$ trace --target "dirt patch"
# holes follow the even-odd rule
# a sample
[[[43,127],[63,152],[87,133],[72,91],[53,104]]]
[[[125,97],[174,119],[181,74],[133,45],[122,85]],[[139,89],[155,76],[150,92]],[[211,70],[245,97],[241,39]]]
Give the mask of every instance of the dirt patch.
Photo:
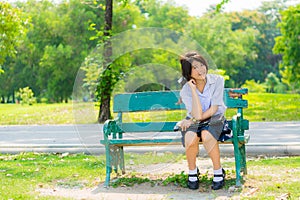
[[[96,199],[111,200],[119,199],[117,200],[134,200],[132,199],[141,200],[165,200],[169,199],[178,200],[185,200],[208,199],[232,199],[232,194],[225,190],[202,192],[199,190],[194,191],[189,189],[175,186],[156,186],[152,187],[149,183],[143,183],[145,184],[136,185],[133,187],[105,188],[101,185],[95,188],[91,189],[83,188],[85,189],[66,189],[62,188],[46,189],[38,189],[37,191],[43,196],[47,196],[66,197],[78,200],[88,199],[92,200]]]
[[[137,184],[132,187],[119,187],[115,188],[111,187],[106,189],[102,183],[94,188],[64,188],[60,187],[50,188],[39,188],[35,191],[39,192],[41,196],[47,196],[66,197],[78,200],[95,200],[93,199],[114,200],[116,199],[121,200],[160,200],[165,199],[180,200],[209,199],[240,199],[234,188],[224,189],[213,191],[210,189],[204,189],[200,187],[199,190],[192,190],[178,186],[172,185],[165,186],[161,185],[156,185],[154,186],[149,183]],[[141,165],[137,166],[131,165],[126,168],[127,172],[132,172],[149,174],[153,177],[164,177],[168,174],[179,174],[183,171],[187,172],[187,165],[185,160],[178,163],[148,165],[146,166]],[[202,159],[198,158],[197,163],[201,173],[206,173],[207,171],[212,175],[211,161],[208,159]],[[232,161],[232,158],[223,158],[221,162],[228,161]]]

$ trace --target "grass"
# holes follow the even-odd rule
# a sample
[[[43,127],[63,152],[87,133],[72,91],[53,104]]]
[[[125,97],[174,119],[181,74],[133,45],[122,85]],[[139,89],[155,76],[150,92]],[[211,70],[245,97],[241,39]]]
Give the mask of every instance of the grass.
[[[280,94],[262,93],[257,93],[255,94],[250,94],[244,97],[248,100],[248,108],[244,112],[245,117],[251,121],[300,121],[300,94]]]
[[[18,104],[0,104],[0,125],[21,125],[64,124],[77,124],[96,123],[98,108],[92,103],[67,103],[62,103],[60,104],[35,104],[31,106]],[[245,96],[248,101],[248,108],[244,110],[244,115],[250,122],[261,121],[300,121],[300,94],[287,94],[253,93]],[[158,112],[145,112],[126,114],[124,116],[124,121],[178,121],[185,117],[185,111],[163,111]],[[226,118],[231,118],[236,111],[232,109],[228,109],[226,113]]]
[[[36,199],[57,199],[57,197],[45,196],[40,196],[36,188],[53,188],[58,187],[68,189],[72,189],[93,188],[105,180],[105,157],[80,154],[55,154],[33,153],[22,153],[15,155],[0,155],[0,195],[2,199]],[[237,196],[241,199],[274,199],[283,195],[287,196],[291,199],[300,199],[300,157],[291,157],[277,158],[273,157],[271,158],[248,158],[248,174],[244,179],[243,187],[238,189],[234,188],[235,192],[230,196]],[[112,186],[117,187],[126,185],[132,186],[146,182],[150,182],[154,187],[164,187],[170,185],[175,185],[178,187],[186,187],[187,174],[183,173],[176,174],[170,174],[163,176],[151,173],[147,174],[140,174],[135,172],[131,172],[114,182]],[[141,164],[169,163],[178,161],[184,159],[183,155],[170,153],[162,155],[150,153],[142,154],[126,154],[125,166],[130,166],[130,162],[134,162],[135,166],[143,167]],[[222,164],[225,166],[227,174],[225,192],[235,185],[234,162],[227,162]],[[201,175],[201,192],[210,192],[210,188],[212,177],[206,173]]]
[[[0,117],[1,115],[0,125],[36,125],[59,124],[64,124],[87,123],[96,123],[96,108],[91,112],[89,112],[91,109],[91,105],[87,103],[83,103],[79,105],[74,104],[70,103],[50,104],[44,104],[35,104],[31,106],[30,105],[12,104],[0,104]],[[79,117],[85,117],[83,122]],[[86,112],[88,112],[88,118],[86,113]]]
[[[0,195],[2,199],[34,199],[36,195],[35,188],[45,188],[57,185],[61,187],[72,188],[91,187],[98,177],[101,182],[104,178],[105,162],[105,157],[96,157],[83,155],[81,154],[64,156],[60,154],[46,154],[26,153],[22,153],[17,155],[1,155],[0,160],[1,160],[0,169],[1,184]]]
[[[244,190],[245,194],[250,194],[250,191],[257,191],[252,195],[244,195],[246,199],[276,199],[273,197],[279,197],[283,195],[289,198],[283,198],[286,199],[300,199],[300,157],[292,157],[288,158],[276,158],[260,159],[254,160],[247,162],[249,169],[249,173],[246,178],[244,186]]]

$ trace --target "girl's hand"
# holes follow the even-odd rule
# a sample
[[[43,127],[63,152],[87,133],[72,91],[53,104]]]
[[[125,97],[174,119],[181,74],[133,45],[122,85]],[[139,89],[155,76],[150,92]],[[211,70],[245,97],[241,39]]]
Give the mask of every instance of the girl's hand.
[[[191,88],[192,89],[196,89],[196,81],[193,79],[192,79],[188,81],[188,83]]]
[[[192,123],[192,121],[191,120],[183,119],[179,125],[181,127],[182,131],[186,131],[187,127],[188,129]]]

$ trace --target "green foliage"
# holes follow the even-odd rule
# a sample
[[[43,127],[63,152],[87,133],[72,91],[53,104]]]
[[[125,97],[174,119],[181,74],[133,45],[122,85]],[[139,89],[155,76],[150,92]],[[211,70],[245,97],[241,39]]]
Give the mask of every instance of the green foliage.
[[[43,75],[38,77],[38,81],[43,84],[47,86],[47,98],[52,102],[60,102],[63,100],[68,101],[69,96],[70,97],[73,86],[74,79],[74,75],[78,70],[72,64],[72,56],[73,52],[72,47],[68,45],[66,46],[60,44],[57,46],[46,46],[45,49],[44,54],[40,61],[39,65],[41,66],[40,70]],[[44,79],[45,76],[49,77],[48,81]]]
[[[220,12],[223,6],[231,0],[222,0],[221,2],[217,4],[216,8],[216,12]]]
[[[188,176],[183,170],[180,174],[176,174],[172,176],[173,175],[168,176],[163,182],[162,180],[162,184],[165,186],[169,185],[171,183],[175,185],[178,185],[184,188],[187,188],[187,184]]]
[[[280,20],[280,11],[286,8],[284,0],[277,0],[262,3],[258,10],[226,13],[211,11],[200,17],[189,16],[187,8],[176,6],[175,1],[114,1],[113,30],[109,33],[114,36],[125,31],[147,27],[158,27],[171,30],[180,34],[156,35],[157,43],[164,44],[166,48],[160,49],[141,49],[122,55],[114,60],[109,71],[104,70],[102,58],[97,57],[97,61],[91,62],[96,56],[89,60],[89,64],[83,66],[86,75],[83,86],[88,92],[87,96],[94,99],[97,86],[104,87],[102,91],[109,91],[106,96],[114,94],[111,90],[115,92],[137,89],[135,81],[142,81],[139,90],[156,89],[160,86],[167,88],[179,88],[177,81],[180,77],[180,68],[177,55],[169,52],[178,45],[185,51],[186,43],[175,44],[183,36],[196,41],[212,58],[219,70],[226,70],[225,79],[228,75],[231,79],[225,82],[227,87],[239,87],[247,80],[256,80],[262,83],[270,72],[280,78],[278,64],[282,56],[273,54],[271,50],[274,44],[274,37],[279,36],[280,32],[276,25]],[[1,2],[1,20],[6,22],[1,25],[1,31],[7,30],[7,38],[10,32],[11,44],[3,46],[7,47],[12,44],[10,54],[1,53],[5,49],[0,47],[2,63],[0,81],[4,83],[0,89],[0,94],[3,102],[14,102],[14,92],[29,85],[38,99],[46,98],[51,102],[57,102],[68,101],[71,97],[77,71],[91,50],[95,48],[97,44],[108,40],[112,36],[104,36],[104,23],[105,1],[81,1],[73,0],[64,2],[40,1],[33,0],[14,3],[14,7],[7,3]],[[299,58],[296,37],[298,29],[297,23],[299,6],[282,13],[283,20],[280,26],[283,39],[278,40],[279,54],[285,51],[289,61],[284,61],[281,68],[282,82],[273,87],[269,84],[269,90],[276,92],[298,91],[299,70],[298,60],[291,60],[292,57]],[[139,45],[129,36],[118,44],[120,49],[125,48],[128,43],[132,46]],[[153,40],[153,35],[140,35],[146,45]],[[228,0],[220,0],[216,10],[221,8]],[[108,78],[99,74],[105,71]],[[160,73],[159,68],[164,68],[164,72]],[[148,68],[152,73],[144,73]],[[101,95],[101,88],[96,95]],[[287,46],[284,41],[291,42]],[[0,46],[5,41],[1,39]],[[98,84],[101,79],[104,83]],[[16,58],[13,56],[17,50]],[[216,66],[211,66],[212,70]]]
[[[28,25],[28,29],[26,37],[22,43],[17,47],[18,53],[16,59],[8,58],[3,66],[4,70],[8,72],[3,75],[3,81],[7,83],[4,89],[0,91],[1,95],[10,95],[11,92],[28,85],[34,92],[38,98],[47,98],[52,102],[57,102],[68,101],[72,94],[73,86],[77,71],[89,51],[96,46],[96,42],[88,39],[94,34],[88,30],[89,23],[93,21],[99,25],[103,22],[103,18],[97,16],[102,14],[98,9],[93,7],[88,3],[84,3],[74,0],[62,3],[53,3],[49,1],[34,1],[19,2],[17,6],[21,8],[25,17],[32,19]]]
[[[121,186],[127,186],[131,187],[135,185],[136,184],[140,184],[148,182],[150,182],[153,186],[154,184],[155,183],[148,178],[143,178],[137,177],[133,175],[133,176],[127,178],[127,177],[120,178],[115,181],[113,181],[110,185],[115,188]]]
[[[240,72],[241,73],[249,67],[246,64],[246,59],[251,60],[255,59],[255,52],[254,46],[257,36],[259,32],[256,30],[250,27],[244,30],[233,30],[231,19],[226,15],[221,14],[217,14],[211,15],[210,13],[200,18],[192,20],[189,24],[186,31],[188,36],[196,40],[207,52],[212,58],[216,65],[219,69],[226,70],[226,72],[234,82],[230,87],[242,84],[248,77],[246,76],[241,76]],[[210,67],[214,70],[213,66]],[[198,31],[200,30],[206,30],[204,31]]]
[[[300,15],[299,16],[300,10],[300,4],[295,6],[291,6],[286,10],[281,12],[282,20],[279,24],[280,30],[282,35],[275,38],[276,43],[273,49],[274,53],[278,53],[283,55],[283,59],[280,65],[282,78],[283,83],[287,84],[293,92],[300,92],[300,86],[299,82],[300,76],[300,54],[299,41],[300,29],[299,25]]]
[[[226,74],[226,71],[222,69],[214,69],[216,70],[212,69],[209,69],[208,73],[212,74],[216,74],[221,75],[224,79],[226,81],[230,80],[230,76]]]
[[[259,82],[255,82],[255,80],[246,80],[245,84],[244,84],[240,87],[244,88],[248,88],[249,93],[262,93],[266,91],[266,88],[264,84],[260,84]]]
[[[20,100],[21,104],[25,104],[32,105],[35,103],[36,103],[36,97],[35,99],[33,91],[28,87],[24,87],[26,88],[20,88],[16,95]]]
[[[273,73],[269,73],[267,76],[265,83],[267,87],[267,91],[273,93],[275,90],[275,88],[279,83],[280,82],[278,77],[274,74]]]
[[[287,93],[287,88],[285,84],[281,83],[279,78],[273,73],[269,73],[267,76],[266,80],[265,81],[265,85],[267,89],[267,92],[274,93],[274,92],[277,93]]]
[[[19,45],[23,38],[26,32],[26,28],[25,27],[28,22],[24,16],[20,9],[14,8],[8,3],[6,2],[1,1],[0,4],[0,22],[1,20],[0,27],[0,34],[1,38],[0,43],[0,67],[2,63],[3,64],[7,56],[9,56],[14,57],[17,52],[16,50],[16,46]],[[0,69],[0,73],[4,71]]]

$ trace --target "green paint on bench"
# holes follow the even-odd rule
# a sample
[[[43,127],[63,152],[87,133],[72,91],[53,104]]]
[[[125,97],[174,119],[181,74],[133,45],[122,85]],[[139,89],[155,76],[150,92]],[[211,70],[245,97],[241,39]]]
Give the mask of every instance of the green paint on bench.
[[[163,92],[145,92],[135,93],[119,94],[115,95],[114,100],[113,112],[130,112],[145,111],[166,110],[179,110],[184,109],[184,105],[180,104],[178,106],[177,102],[179,98],[179,91],[165,91]]]
[[[120,139],[110,140],[109,143],[110,145],[123,146],[137,146],[141,145],[143,146],[148,145],[146,146],[159,145],[180,145],[181,143],[181,138],[169,138],[163,139],[165,138],[157,139],[143,139],[139,138],[141,139]],[[249,136],[248,135],[246,136],[238,136],[238,141],[242,143],[244,143],[248,141],[249,140]],[[229,139],[222,143],[225,143],[223,144],[232,143],[232,139]],[[101,144],[106,144],[102,139]]]
[[[118,117],[113,120],[107,120],[104,125],[103,129],[104,139],[99,142],[105,146],[106,150],[106,175],[105,186],[109,187],[110,177],[113,168],[116,173],[119,169],[125,174],[124,154],[123,147],[126,146],[146,146],[169,145],[181,145],[181,138],[177,138],[169,136],[160,137],[158,133],[155,138],[147,138],[148,132],[153,132],[157,133],[161,132],[173,132],[174,125],[178,122],[147,122],[125,123],[122,120],[122,114],[128,112],[175,110],[185,110],[184,104],[178,104],[179,96],[179,91],[158,91],[154,92],[146,92],[132,93],[118,94],[114,96],[113,105],[113,112],[118,113]],[[244,131],[249,129],[249,121],[243,118],[243,108],[248,108],[247,100],[242,99],[242,95],[249,93],[246,88],[236,89],[225,88],[224,93],[224,102],[227,108],[237,108],[237,113],[233,116],[232,120],[228,120],[233,136],[232,138],[222,143],[227,144],[233,144],[234,150],[236,173],[236,185],[241,186],[241,171],[245,174],[247,173],[245,144],[249,141],[249,135],[245,135]],[[132,139],[124,138],[122,134],[131,133],[144,133],[145,137]],[[230,92],[232,92],[241,95],[239,97],[235,98],[230,97]]]

